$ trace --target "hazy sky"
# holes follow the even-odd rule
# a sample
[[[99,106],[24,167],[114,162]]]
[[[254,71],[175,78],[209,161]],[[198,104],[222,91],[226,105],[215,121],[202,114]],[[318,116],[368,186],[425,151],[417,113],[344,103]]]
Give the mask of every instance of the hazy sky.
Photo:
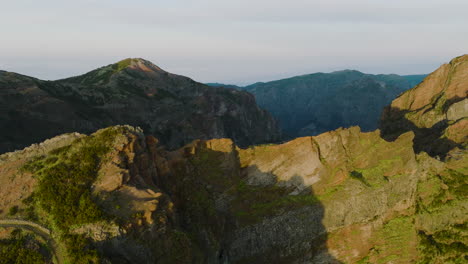
[[[77,75],[128,57],[142,57],[171,72],[188,76],[200,82],[220,82],[240,84],[277,79],[319,71],[326,72],[345,69],[355,69],[370,73],[391,73],[406,74],[427,73],[456,56],[468,53],[468,0],[309,0],[163,0],[0,0],[0,69],[22,73],[44,79],[55,79]]]

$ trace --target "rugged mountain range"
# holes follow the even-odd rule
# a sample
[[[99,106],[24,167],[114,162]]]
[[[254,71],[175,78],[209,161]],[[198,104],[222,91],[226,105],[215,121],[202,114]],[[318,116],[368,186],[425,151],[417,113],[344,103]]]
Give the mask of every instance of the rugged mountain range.
[[[254,94],[259,105],[270,112],[279,122],[284,132],[291,137],[315,135],[341,127],[360,126],[363,131],[371,131],[377,128],[381,112],[384,106],[388,105],[396,96],[419,83],[426,75],[415,75],[401,76],[393,74],[387,75],[378,75],[366,74],[352,70],[346,70],[330,73],[318,73],[294,77],[281,80],[254,84],[244,87],[237,87]],[[234,86],[219,84],[209,84],[215,86],[230,87]]]
[[[76,133],[65,134],[21,150],[0,155],[0,228],[0,255],[5,259],[13,259],[20,254],[33,263],[45,263],[52,260],[58,263],[363,263],[465,263],[468,258],[468,179],[467,130],[463,128],[468,116],[468,109],[459,105],[467,99],[460,99],[468,90],[468,56],[462,56],[445,65],[427,77],[422,84],[404,93],[391,103],[382,116],[382,131],[362,132],[359,127],[339,129],[314,136],[302,137],[279,145],[271,144],[239,148],[231,139],[196,140],[176,150],[167,150],[156,138],[130,126],[116,126],[100,130],[88,136]],[[423,149],[419,144],[427,135],[417,131],[426,128],[436,131],[435,140],[425,141]],[[444,155],[424,152],[441,148],[442,138],[457,143],[444,147]],[[442,137],[432,124],[444,123]],[[446,106],[438,112],[431,110],[439,104]],[[396,108],[408,115],[401,115]]]
[[[194,81],[189,78],[169,73],[149,62],[142,59],[127,59],[117,63],[103,67],[80,76],[56,81],[44,81],[14,73],[0,71],[0,147],[0,153],[22,148],[26,146],[66,132],[76,132],[89,133],[101,128],[113,125],[128,124],[144,128],[146,133],[154,135],[169,148],[177,148],[196,139],[204,139],[230,137],[238,144],[243,146],[280,140],[280,133],[276,123],[267,112],[259,108],[251,94],[233,89],[217,89]]]

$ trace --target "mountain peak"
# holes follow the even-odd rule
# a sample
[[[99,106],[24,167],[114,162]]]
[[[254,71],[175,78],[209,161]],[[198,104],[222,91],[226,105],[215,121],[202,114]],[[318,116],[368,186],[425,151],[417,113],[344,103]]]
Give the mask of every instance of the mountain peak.
[[[167,74],[167,72],[162,69],[151,62],[141,58],[128,58],[112,64],[98,68],[82,75],[60,80],[58,81],[72,82],[76,82],[87,85],[94,84],[105,84],[109,82],[113,76],[117,75],[118,77],[122,73],[127,70],[140,72],[149,76],[153,76],[161,74]]]
[[[146,72],[165,72],[165,71],[161,69],[161,68],[149,61],[141,58],[129,58],[122,60],[110,66],[118,72],[124,69],[130,68],[131,69],[138,70]]]

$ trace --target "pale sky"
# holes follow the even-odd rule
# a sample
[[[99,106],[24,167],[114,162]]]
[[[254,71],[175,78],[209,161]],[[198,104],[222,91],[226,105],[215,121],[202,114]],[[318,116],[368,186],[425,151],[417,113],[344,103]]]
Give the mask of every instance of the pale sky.
[[[57,79],[81,74],[101,66],[113,63],[128,57],[142,57],[170,72],[187,76],[199,82],[218,82],[240,84],[272,80],[315,72],[327,72],[345,69],[354,69],[369,73],[386,73],[409,74],[428,73],[454,57],[468,53],[468,0],[277,0],[98,0],[0,0],[0,69],[24,74],[43,79]]]

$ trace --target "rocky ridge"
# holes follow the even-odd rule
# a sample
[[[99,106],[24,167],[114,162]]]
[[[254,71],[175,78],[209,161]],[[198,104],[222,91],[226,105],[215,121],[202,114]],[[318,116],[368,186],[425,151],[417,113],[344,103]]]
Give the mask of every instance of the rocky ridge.
[[[381,122],[382,135],[387,139],[392,140],[402,133],[409,131],[414,131],[416,135],[415,142],[415,148],[417,152],[422,151],[443,157],[447,154],[447,152],[455,147],[465,147],[468,140],[467,136],[468,126],[468,55],[464,55],[453,59],[450,63],[445,64],[425,78],[423,82],[414,88],[402,94],[392,102],[389,106],[384,109]]]

